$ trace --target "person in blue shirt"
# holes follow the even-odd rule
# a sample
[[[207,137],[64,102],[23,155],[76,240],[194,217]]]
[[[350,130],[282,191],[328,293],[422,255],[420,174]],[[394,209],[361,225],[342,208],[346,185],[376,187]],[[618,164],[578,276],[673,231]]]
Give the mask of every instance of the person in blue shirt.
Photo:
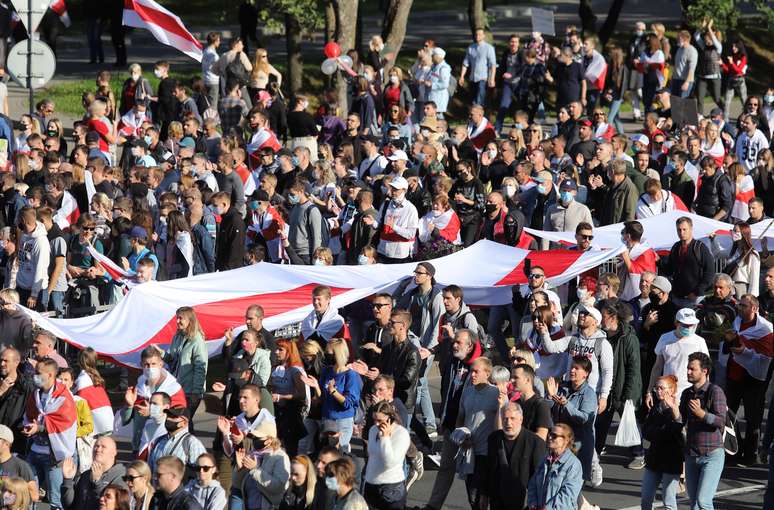
[[[125,270],[137,273],[138,269],[138,262],[142,259],[147,258],[153,261],[154,265],[153,275],[153,279],[156,279],[159,266],[158,257],[147,248],[148,236],[146,229],[139,226],[134,226],[131,230],[129,235],[132,248],[132,251],[128,257],[122,257],[121,260],[122,265]]]
[[[322,419],[335,421],[339,432],[339,445],[342,451],[350,452],[350,441],[353,433],[355,413],[359,405],[362,386],[362,382],[359,375],[353,370],[347,367],[349,359],[349,350],[345,340],[340,338],[330,339],[325,349],[324,363],[319,382],[322,392]]]

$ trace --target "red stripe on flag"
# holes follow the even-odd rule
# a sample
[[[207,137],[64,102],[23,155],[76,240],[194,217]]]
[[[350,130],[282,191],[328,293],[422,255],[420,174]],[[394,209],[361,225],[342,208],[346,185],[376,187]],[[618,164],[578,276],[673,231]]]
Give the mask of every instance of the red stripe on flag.
[[[166,31],[176,35],[194,44],[197,48],[202,49],[201,43],[194,37],[187,30],[178,20],[166,13],[140,4],[131,0],[125,0],[125,8],[135,11],[140,18],[147,23],[155,25]]]
[[[111,405],[109,398],[104,388],[92,386],[82,388],[78,391],[77,395],[86,400],[92,411],[102,407],[110,407]]]
[[[547,277],[550,278],[562,274],[583,255],[583,252],[578,250],[552,250],[550,251],[533,251],[524,259],[507,275],[495,284],[495,286],[501,286],[523,284],[527,284],[527,278],[524,273],[525,263],[527,259],[531,259],[531,266],[541,266],[544,270]]]

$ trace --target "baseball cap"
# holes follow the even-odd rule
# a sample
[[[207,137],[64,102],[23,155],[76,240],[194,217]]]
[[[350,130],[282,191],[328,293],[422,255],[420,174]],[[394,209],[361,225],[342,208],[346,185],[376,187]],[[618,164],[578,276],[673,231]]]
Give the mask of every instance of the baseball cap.
[[[651,284],[651,287],[654,287],[666,293],[670,293],[672,289],[671,283],[666,277],[662,276],[656,276]]]
[[[185,407],[175,407],[169,408],[164,410],[164,412],[167,416],[174,417],[181,417],[186,419],[190,421],[191,418],[189,410]]]
[[[99,142],[100,138],[100,135],[95,131],[89,131],[86,135],[86,142],[89,143],[94,143]]]
[[[534,180],[538,182],[546,182],[553,181],[553,176],[550,171],[544,170],[539,172],[538,172]]]
[[[601,314],[599,310],[592,306],[587,306],[583,305],[579,310],[581,312],[585,312],[593,317],[594,317],[598,324],[601,324],[601,320],[602,318]]]
[[[14,437],[12,432],[10,428],[4,425],[0,425],[0,440],[4,440],[9,443],[12,444],[14,440]]]
[[[131,230],[130,231],[130,238],[134,238],[147,239],[148,235],[146,229],[140,226],[133,226]]]
[[[191,148],[191,149],[195,148],[195,141],[190,137],[185,137],[179,142],[179,146],[182,148]]]
[[[161,162],[164,162],[174,166],[176,162],[174,154],[171,152],[167,151],[162,154],[161,158]]]
[[[361,189],[370,187],[365,183],[365,182],[360,179],[354,178],[350,178],[345,181],[345,187],[348,187],[361,188]]]
[[[719,116],[723,114],[723,112],[720,108],[716,107],[710,111],[710,117],[714,117]]]
[[[682,324],[685,324],[690,326],[699,324],[699,320],[696,316],[695,310],[688,308],[682,308],[677,312],[676,317],[676,321]]]
[[[582,119],[578,121],[578,125],[581,126],[590,127],[592,126],[592,122],[588,119]]]
[[[408,161],[408,157],[404,150],[396,150],[392,152],[392,153],[387,159],[391,161]]]
[[[293,158],[293,154],[290,150],[283,148],[284,149],[280,149],[277,153],[277,157],[281,157],[285,156]]]
[[[560,190],[577,190],[577,185],[574,180],[570,179],[566,179],[561,182],[560,186]]]
[[[646,146],[649,146],[650,144],[649,138],[646,135],[642,134],[635,134],[630,137],[631,142],[633,143],[638,142]]]
[[[249,434],[256,438],[260,438],[277,437],[277,429],[275,420],[272,418],[267,418],[260,422],[259,425],[250,431]]]
[[[250,200],[254,201],[270,202],[270,198],[268,194],[265,190],[261,189],[256,189],[250,196]]]
[[[446,54],[445,50],[439,47],[435,47],[432,51],[432,55],[442,57],[440,58],[445,58]]]
[[[399,176],[392,179],[389,185],[394,188],[397,189],[402,189],[404,190],[408,188],[408,183],[406,179],[403,177]]]
[[[250,365],[245,359],[241,358],[236,358],[231,361],[228,377],[232,379],[237,379],[241,378],[243,372],[250,369]]]

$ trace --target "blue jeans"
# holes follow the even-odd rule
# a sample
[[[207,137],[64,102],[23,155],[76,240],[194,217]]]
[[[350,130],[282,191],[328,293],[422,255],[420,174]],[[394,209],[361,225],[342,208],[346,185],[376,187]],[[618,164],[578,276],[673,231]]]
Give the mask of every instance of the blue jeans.
[[[63,483],[63,476],[61,466],[54,464],[50,454],[42,454],[31,451],[28,455],[27,460],[34,470],[39,481],[39,485],[45,489],[51,510],[62,508],[61,499],[61,487]]]
[[[419,406],[423,416],[425,428],[429,431],[433,431],[437,429],[434,411],[429,388],[428,376],[434,359],[434,355],[430,355],[426,360],[427,364],[425,370],[418,381],[417,396],[417,405]]]
[[[487,82],[486,80],[475,82],[471,82],[471,83],[475,97],[474,104],[485,106],[486,102]]]
[[[679,485],[679,475],[656,472],[646,468],[643,475],[641,490],[641,510],[651,510],[659,484],[662,490],[662,499],[665,510],[677,510],[677,493]]]
[[[354,418],[344,418],[335,420],[337,425],[337,429],[339,432],[339,445],[341,450],[345,452],[350,452],[350,442],[353,434],[354,424]]]
[[[725,458],[725,450],[721,447],[704,456],[685,456],[685,471],[687,491],[689,496],[691,510],[714,510],[713,498],[722,474]]]
[[[509,84],[503,84],[502,93],[499,107],[495,123],[495,130],[498,134],[501,132],[505,118],[511,106],[513,99],[513,86]]]
[[[64,317],[64,307],[65,291],[52,291],[49,295],[47,289],[41,290],[41,306],[43,311],[46,311],[50,309],[55,312],[57,317]]]
[[[671,83],[671,94],[682,98],[686,98],[690,97],[694,86],[694,82],[690,83],[687,90],[683,91],[681,88],[685,80],[673,79]]]
[[[623,103],[623,99],[612,100],[609,111],[608,116],[608,122],[613,125],[617,133],[624,134],[624,128],[623,124],[620,119],[618,114]]]
[[[228,510],[244,510],[244,501],[242,497],[236,496],[232,494],[229,498],[228,503]]]

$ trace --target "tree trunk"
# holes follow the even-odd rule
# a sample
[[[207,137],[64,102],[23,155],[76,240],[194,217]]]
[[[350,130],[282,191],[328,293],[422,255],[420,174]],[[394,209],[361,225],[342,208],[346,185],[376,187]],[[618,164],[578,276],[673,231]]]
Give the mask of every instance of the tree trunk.
[[[359,0],[334,0],[334,5],[337,24],[335,33],[337,42],[341,49],[341,54],[344,55],[349,51],[355,47],[356,31],[356,26],[358,17],[358,12]],[[348,82],[345,78],[343,72],[337,72],[337,90],[339,111],[339,115],[346,116],[348,112],[348,101],[347,86]]]
[[[625,0],[614,0],[611,5],[607,15],[606,19],[599,32],[598,35],[600,42],[600,52],[607,43],[613,34],[620,14],[622,10]]]
[[[579,5],[579,16],[581,20],[581,29],[584,36],[590,35],[596,33],[596,28],[597,18],[593,11],[592,4],[592,0],[580,0]]]
[[[363,43],[363,15],[362,10],[358,9],[353,18],[354,22],[355,30],[354,48],[360,56],[365,55]]]
[[[287,70],[289,78],[289,90],[292,98],[302,87],[303,62],[301,50],[301,29],[298,20],[290,14],[285,14],[286,43],[287,57]]]
[[[468,7],[468,15],[471,32],[471,36],[474,36],[477,28],[485,28],[487,26],[483,0],[469,0]]]
[[[412,6],[413,0],[389,0],[385,15],[383,24],[382,37],[388,50],[387,55],[387,62],[385,65],[385,77],[394,63],[401,49],[405,36],[409,14]]]
[[[326,43],[332,40],[336,39],[337,22],[336,18],[336,14],[334,5],[332,1],[327,1],[325,4],[325,23],[324,42]]]

